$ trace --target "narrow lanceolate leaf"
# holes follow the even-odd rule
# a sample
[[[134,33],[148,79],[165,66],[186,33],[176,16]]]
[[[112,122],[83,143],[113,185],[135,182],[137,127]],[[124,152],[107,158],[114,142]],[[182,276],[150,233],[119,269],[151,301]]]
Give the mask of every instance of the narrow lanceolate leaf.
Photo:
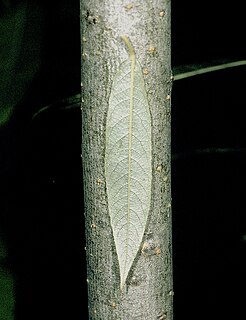
[[[121,288],[123,288],[130,269],[139,249],[143,236],[150,207],[151,189],[151,178],[152,174],[151,163],[151,118],[141,66],[136,59],[134,50],[127,37],[122,37],[128,48],[129,52],[129,60],[124,61],[120,66],[118,71],[114,79],[109,100],[109,105],[106,128],[106,143],[105,166],[106,180],[109,211],[116,249],[119,262],[121,282]]]

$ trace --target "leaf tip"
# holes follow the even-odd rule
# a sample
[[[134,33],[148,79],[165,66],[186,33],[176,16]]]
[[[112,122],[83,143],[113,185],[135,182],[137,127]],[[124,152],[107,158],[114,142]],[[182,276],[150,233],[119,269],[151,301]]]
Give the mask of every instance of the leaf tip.
[[[120,290],[122,293],[125,287],[125,281],[126,279],[121,278],[120,286]]]

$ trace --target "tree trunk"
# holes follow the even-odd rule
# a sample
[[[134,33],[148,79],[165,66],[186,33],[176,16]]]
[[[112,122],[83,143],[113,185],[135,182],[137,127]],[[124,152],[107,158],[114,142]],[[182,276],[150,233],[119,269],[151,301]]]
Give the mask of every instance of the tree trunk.
[[[82,86],[82,154],[85,201],[86,239],[89,309],[89,319],[122,320],[139,319],[153,320],[172,319],[172,302],[173,298],[172,279],[171,213],[170,162],[171,158],[170,145],[170,104],[171,82],[170,41],[170,0],[135,0],[131,3],[123,0],[81,0]],[[122,290],[120,286],[120,272],[109,212],[105,168],[106,119],[113,79],[122,62],[129,58],[121,38],[125,34],[130,40],[142,69],[151,114],[152,158],[152,181],[150,210],[145,231],[138,253]]]

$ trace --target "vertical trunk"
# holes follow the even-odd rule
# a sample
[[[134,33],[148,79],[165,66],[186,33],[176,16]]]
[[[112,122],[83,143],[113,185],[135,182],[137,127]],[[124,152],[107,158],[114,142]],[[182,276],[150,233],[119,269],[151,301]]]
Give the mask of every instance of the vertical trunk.
[[[83,143],[82,152],[84,181],[86,228],[89,307],[89,319],[117,320],[132,319],[172,319],[172,295],[171,222],[170,161],[170,102],[171,80],[170,51],[170,0],[133,0],[132,3],[122,0],[81,0],[82,86],[82,114],[83,118],[82,139]],[[123,289],[120,288],[120,272],[108,207],[108,202],[105,172],[105,164],[106,120],[110,94],[114,77],[121,63],[126,60],[128,56],[121,38],[122,34],[128,36],[134,48],[137,59],[142,67],[151,116],[152,144],[152,175],[151,206],[143,239]]]

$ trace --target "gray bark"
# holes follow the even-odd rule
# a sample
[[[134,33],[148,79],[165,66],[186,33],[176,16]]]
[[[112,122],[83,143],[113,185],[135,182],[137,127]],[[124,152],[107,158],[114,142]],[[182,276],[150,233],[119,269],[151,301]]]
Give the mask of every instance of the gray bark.
[[[82,151],[83,173],[85,200],[86,240],[89,307],[89,319],[119,320],[142,319],[151,320],[172,319],[172,304],[173,296],[172,273],[170,164],[171,155],[170,146],[170,103],[171,81],[170,50],[170,0],[134,0],[130,3],[123,0],[81,0],[82,86]],[[129,58],[120,37],[126,34],[130,39],[135,49],[137,58],[143,68],[152,120],[152,160],[153,168],[151,204],[151,208],[145,234],[140,249],[130,273],[123,291],[120,290],[119,269],[107,204],[107,193],[105,179],[104,159],[105,151],[105,128],[109,97],[113,78],[121,62]]]

